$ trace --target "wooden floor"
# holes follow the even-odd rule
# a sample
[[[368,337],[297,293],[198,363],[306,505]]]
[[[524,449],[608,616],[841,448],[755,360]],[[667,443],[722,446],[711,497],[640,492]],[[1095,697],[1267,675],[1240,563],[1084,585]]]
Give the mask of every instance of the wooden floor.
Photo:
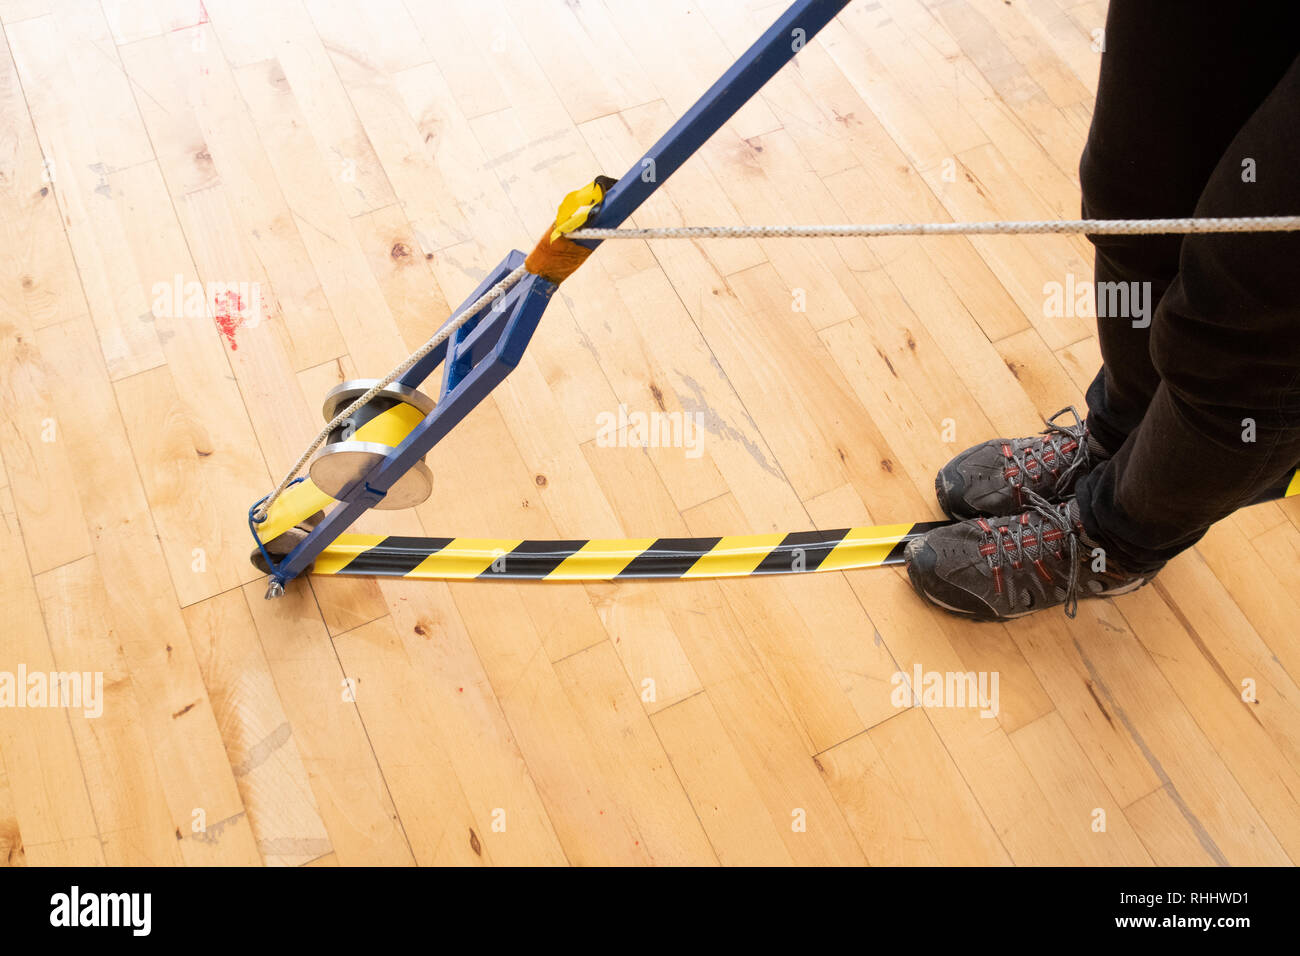
[[[584,586],[311,580],[271,603],[251,565],[245,514],[319,429],[322,393],[342,378],[381,375],[428,335],[510,247],[530,248],[563,195],[601,172],[620,175],[784,6],[751,0],[0,0],[5,45],[0,62],[0,670],[103,672],[104,712],[0,707],[0,864],[1284,864],[1300,859],[1300,501],[1255,507],[1224,522],[1138,594],[1002,626],[964,624],[922,606],[897,568],[761,580]],[[1089,246],[1079,237],[608,243],[560,290],[522,366],[431,457],[436,493],[417,510],[369,517],[361,530],[482,536],[606,537],[766,532],[938,518],[931,476],[959,448],[995,435],[1023,435],[1080,394],[1100,362],[1090,317],[1044,315],[1045,284],[1091,280]],[[857,0],[635,217],[643,225],[1074,217],[1078,210],[1077,160],[1089,119],[1106,5],[1098,0]],[[893,674],[996,672],[997,716],[968,707],[895,706]],[[702,422],[699,447],[610,447],[597,423],[621,407]],[[263,321],[202,288],[193,310],[159,307],[157,284],[256,283]]]

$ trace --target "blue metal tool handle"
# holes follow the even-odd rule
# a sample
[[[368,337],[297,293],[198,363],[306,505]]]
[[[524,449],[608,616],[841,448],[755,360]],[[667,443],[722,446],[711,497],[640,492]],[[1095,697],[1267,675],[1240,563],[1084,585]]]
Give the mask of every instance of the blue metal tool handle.
[[[850,0],[797,0],[644,155],[605,195],[602,202],[585,223],[586,227],[615,228],[629,216],[747,102],[773,76],[847,4]],[[602,240],[574,240],[594,250]]]

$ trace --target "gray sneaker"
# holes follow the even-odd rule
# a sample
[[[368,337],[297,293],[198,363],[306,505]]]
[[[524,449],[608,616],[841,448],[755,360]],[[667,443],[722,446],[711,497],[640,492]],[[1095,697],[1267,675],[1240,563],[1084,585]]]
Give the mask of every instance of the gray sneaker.
[[[1087,426],[1072,405],[1060,410],[1044,423],[1048,426],[1039,436],[1015,439],[994,439],[969,448],[954,458],[938,472],[935,485],[937,499],[948,517],[961,519],[1017,513],[1025,507],[1026,491],[1051,501],[1060,501],[1070,496],[1077,480],[1109,456],[1088,433]],[[1067,412],[1074,418],[1073,424],[1060,424],[1056,421]]]
[[[950,612],[983,621],[1012,619],[1049,607],[1063,605],[1068,617],[1075,615],[1079,598],[1114,596],[1136,590],[1155,576],[1156,570],[1133,575],[1107,562],[1105,552],[1085,536],[1075,499],[1053,504],[1030,490],[1023,491],[1027,508],[1017,515],[993,518],[979,517],[934,529],[909,543],[903,554],[912,586],[924,599]]]

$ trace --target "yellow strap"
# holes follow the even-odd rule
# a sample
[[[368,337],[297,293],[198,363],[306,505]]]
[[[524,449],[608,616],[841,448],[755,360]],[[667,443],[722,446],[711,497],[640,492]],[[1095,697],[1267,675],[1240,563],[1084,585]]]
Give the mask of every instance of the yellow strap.
[[[352,435],[352,440],[386,445],[393,448],[399,445],[424,418],[424,413],[413,406],[399,403],[357,428]]]
[[[333,504],[335,499],[322,492],[309,478],[291,486],[275,500],[270,509],[266,520],[256,526],[258,535],[265,544],[317,512]]]
[[[273,503],[265,522],[257,525],[257,533],[263,542],[270,541],[312,515],[334,503],[336,499],[320,491],[309,478],[290,487]],[[423,420],[424,414],[413,406],[399,403],[355,430],[351,440],[376,443],[396,447]]]
[[[555,226],[549,238],[552,242],[564,235],[579,228],[584,225],[593,208],[603,200],[604,190],[596,180],[566,195],[558,207],[555,222]]]

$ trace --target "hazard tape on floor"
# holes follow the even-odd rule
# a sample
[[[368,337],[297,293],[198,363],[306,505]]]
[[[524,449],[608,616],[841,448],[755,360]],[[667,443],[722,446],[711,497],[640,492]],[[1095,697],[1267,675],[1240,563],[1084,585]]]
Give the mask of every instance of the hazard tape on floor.
[[[315,560],[311,574],[402,577],[407,579],[593,581],[647,579],[687,579],[844,570],[900,564],[907,541],[947,522],[934,521],[819,531],[715,537],[566,540],[541,540],[407,537],[343,533]]]
[[[926,521],[911,523],[785,533],[681,538],[536,540],[512,538],[415,537],[344,533],[322,551],[309,571],[314,575],[398,577],[415,580],[489,580],[590,581],[710,578],[852,570],[901,564],[906,543],[949,521]],[[276,502],[267,525],[274,535],[333,501],[307,481],[291,488]],[[1300,495],[1300,472],[1298,468],[1285,484],[1262,495],[1260,501]]]

